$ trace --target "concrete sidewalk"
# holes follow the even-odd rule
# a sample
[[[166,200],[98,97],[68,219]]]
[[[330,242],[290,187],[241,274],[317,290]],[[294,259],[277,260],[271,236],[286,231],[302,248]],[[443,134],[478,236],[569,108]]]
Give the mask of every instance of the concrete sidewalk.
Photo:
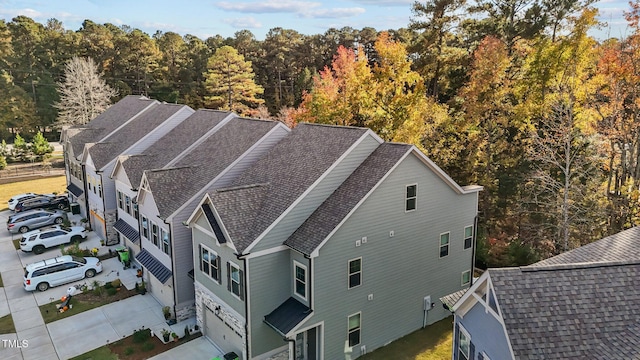
[[[172,360],[176,359],[201,360],[209,360],[217,357],[222,359],[223,355],[222,351],[215,346],[208,338],[200,337],[200,338],[193,340],[150,358],[150,360]]]

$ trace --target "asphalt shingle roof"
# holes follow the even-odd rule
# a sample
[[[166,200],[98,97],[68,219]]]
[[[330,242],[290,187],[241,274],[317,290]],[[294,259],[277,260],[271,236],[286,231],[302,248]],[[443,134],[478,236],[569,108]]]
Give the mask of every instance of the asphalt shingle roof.
[[[135,95],[129,95],[112,105],[106,110],[88,123],[84,125],[79,126],[68,129],[70,137],[69,140],[73,149],[75,156],[79,156],[83,151],[85,143],[89,143],[96,142],[115,130],[155,101],[150,99]]]
[[[640,261],[589,264],[571,264],[548,266],[496,269],[490,269],[490,275],[516,359],[640,359],[640,287],[637,282],[640,277]]]
[[[122,165],[133,187],[137,188],[145,170],[162,168],[200,138],[211,129],[218,125],[222,120],[230,114],[229,112],[202,109],[195,112],[140,154],[132,156],[122,162]]]
[[[103,142],[97,143],[88,150],[90,154],[96,169],[101,169],[131,146],[160,125],[170,117],[184,107],[184,105],[166,104],[156,104],[127,124],[115,133],[111,135]]]
[[[235,118],[228,122],[175,164],[173,168],[150,171],[146,171],[148,181],[161,217],[165,219],[172,214],[180,207],[243,154],[279,123],[274,121],[239,118]],[[166,174],[170,179],[162,178]]]
[[[310,308],[300,302],[292,297],[290,297],[276,309],[264,317],[264,322],[284,336],[297,325],[308,316],[310,312]]]
[[[383,143],[371,154],[367,158],[312,214],[284,243],[286,245],[309,256],[357,204],[407,152],[411,150],[411,145],[392,143]]]
[[[241,252],[271,224],[341,156],[359,139],[366,133],[367,129],[310,124],[301,124],[233,182],[223,197],[216,193],[211,194],[213,203],[237,250]],[[245,187],[258,184],[269,184],[260,186],[263,193],[258,196],[261,206],[254,209],[254,215],[251,219],[238,208],[238,202],[229,202],[229,197],[235,196],[232,187],[237,187],[242,192],[246,192]],[[235,232],[231,229],[238,229],[245,224],[247,229]]]
[[[640,249],[640,227],[634,227],[572,250],[533,264],[529,266],[544,266],[556,264],[577,263],[608,262],[617,261],[640,260],[640,254],[637,249]]]

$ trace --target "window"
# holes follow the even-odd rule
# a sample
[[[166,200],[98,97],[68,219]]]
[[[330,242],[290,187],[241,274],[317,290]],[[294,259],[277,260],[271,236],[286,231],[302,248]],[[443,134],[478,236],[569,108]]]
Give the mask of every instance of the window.
[[[471,274],[471,270],[467,270],[467,271],[462,272],[461,280],[461,284],[462,286],[467,285],[470,283]]]
[[[162,244],[162,248],[163,252],[169,255],[171,255],[171,247],[169,234],[166,230],[162,229],[161,228]]]
[[[412,211],[416,209],[417,205],[417,185],[413,184],[415,185],[408,185],[406,188],[406,205],[405,210],[408,211]]]
[[[227,262],[227,284],[228,290],[241,299],[239,300],[244,300],[244,284],[243,271],[239,269],[237,265]]]
[[[126,213],[131,215],[132,214],[131,209],[131,198],[127,195],[125,195],[125,209]]]
[[[471,248],[472,244],[473,236],[473,226],[466,226],[464,230],[464,249],[468,249]]]
[[[469,360],[470,350],[470,336],[462,326],[459,326],[459,333],[458,350],[457,348],[458,354],[458,360]]]
[[[294,261],[294,290],[295,294],[299,296],[305,300],[307,299],[306,293],[307,275],[306,277],[307,270],[305,266],[299,263]]]
[[[123,195],[119,190],[117,193],[118,208],[123,209]]]
[[[449,235],[451,235],[447,232],[440,235],[440,256],[441,258],[447,256],[449,253]]]
[[[148,239],[149,239],[149,234],[148,219],[144,216],[142,216],[142,226],[143,236]]]
[[[138,204],[134,202],[133,205],[133,216],[136,220],[140,217],[139,216]]]
[[[349,261],[348,266],[348,288],[353,288],[358,286],[361,284],[362,264],[362,258],[357,258],[359,259],[354,259]]]
[[[357,313],[348,317],[348,341],[350,347],[360,344],[361,317],[361,313]]]
[[[152,230],[152,243],[156,246],[158,246],[158,236],[159,238],[158,230],[159,230],[157,225],[154,223],[150,221]]]
[[[101,199],[102,197],[102,187],[100,183],[98,186],[98,194]]]
[[[200,270],[205,274],[220,284],[221,278],[220,265],[220,257],[216,253],[200,244]]]

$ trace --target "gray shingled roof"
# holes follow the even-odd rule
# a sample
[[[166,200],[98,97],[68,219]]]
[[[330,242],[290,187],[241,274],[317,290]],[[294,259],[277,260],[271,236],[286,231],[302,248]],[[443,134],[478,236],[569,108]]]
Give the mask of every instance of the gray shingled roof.
[[[533,264],[529,266],[544,266],[556,264],[577,263],[606,262],[617,261],[640,260],[640,254],[638,250],[640,247],[640,227],[634,227],[572,250]]]
[[[73,149],[75,156],[79,156],[83,151],[85,143],[90,143],[98,141],[122,125],[127,121],[150,105],[155,101],[136,95],[129,95],[112,105],[106,110],[88,123],[84,125],[73,128],[72,132],[82,131],[70,137],[69,140]],[[93,131],[86,131],[89,129]]]
[[[89,149],[90,154],[96,169],[101,169],[111,161],[121,154],[128,148],[159,126],[170,117],[184,107],[184,105],[166,104],[157,104],[152,107],[111,135],[103,142],[98,143]]]
[[[466,288],[456,292],[446,295],[438,299],[450,310],[451,310],[455,304],[456,303],[461,299],[463,295],[467,292],[468,288]]]
[[[274,121],[237,118],[231,120],[176,163],[174,167],[190,167],[192,172],[187,176],[180,176],[170,169],[165,169],[154,171],[154,175],[149,178],[149,184],[161,217],[165,219],[172,214],[181,206],[242,155],[252,146],[279,123]],[[160,180],[164,172],[171,172],[170,176],[180,183],[181,187],[170,186],[170,181]],[[168,196],[162,196],[168,192]]]
[[[406,153],[411,149],[411,145],[392,143],[384,143],[379,146],[312,214],[284,243],[286,245],[309,256],[357,204]]]
[[[640,277],[640,261],[629,262],[559,265],[554,266],[490,269],[490,275],[516,359],[640,359],[640,287],[637,282]]]
[[[288,135],[259,160],[236,179],[230,188],[237,187],[241,188],[256,184],[269,184],[268,191],[263,195],[262,204],[251,220],[237,208],[238,204],[226,202],[218,198],[217,194],[213,194],[212,198],[215,207],[237,250],[241,252],[271,224],[341,156],[360,138],[366,133],[367,129],[309,124],[300,124]],[[251,227],[235,234],[231,229],[238,229],[240,222]],[[234,195],[226,193],[226,197]]]
[[[206,133],[217,125],[231,113],[228,112],[202,109],[195,112],[144,151],[139,156],[132,156],[121,163],[133,187],[137,188],[140,182],[144,170],[161,168],[174,159],[187,148],[199,139]]]

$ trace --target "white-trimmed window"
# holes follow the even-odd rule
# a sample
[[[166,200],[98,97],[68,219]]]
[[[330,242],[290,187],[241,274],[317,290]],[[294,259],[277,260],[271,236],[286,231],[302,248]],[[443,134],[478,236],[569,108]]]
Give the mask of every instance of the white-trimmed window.
[[[199,257],[200,261],[200,270],[206,275],[215,281],[219,283],[221,282],[221,277],[220,258],[215,252],[201,244],[200,245]]]
[[[450,233],[448,232],[446,233],[440,234],[439,253],[440,258],[448,256],[449,252]]]
[[[470,341],[471,339],[469,333],[459,324],[458,344],[458,348],[456,349],[458,353],[458,360],[470,360]]]
[[[350,347],[352,347],[360,344],[361,340],[361,313],[359,312],[348,317],[348,342]]]
[[[466,226],[464,230],[464,250],[468,249],[472,247],[473,239],[473,226]]]
[[[137,220],[139,217],[139,211],[138,204],[134,202],[132,205],[133,209],[133,217]]]
[[[150,221],[152,232],[152,243],[156,246],[158,246],[159,230],[159,228],[154,222]]]
[[[303,299],[308,300],[306,295],[307,291],[307,267],[296,261],[294,261],[294,293]]]
[[[240,300],[244,300],[244,284],[243,271],[236,265],[230,262],[227,262],[227,286],[229,291],[233,294],[237,296]]]
[[[143,236],[148,239],[149,239],[149,228],[148,221],[147,217],[143,216],[142,217],[142,226]]]
[[[101,199],[103,197],[102,188],[101,184],[98,184],[98,194]]]
[[[169,232],[161,228],[162,247],[162,251],[167,254],[171,256],[171,246]]]
[[[405,210],[406,211],[412,211],[416,209],[417,207],[417,184],[413,184],[411,185],[407,185],[406,188]]]
[[[348,289],[353,288],[361,285],[362,281],[362,258],[355,259],[349,260],[348,265]]]
[[[471,275],[471,270],[467,270],[461,273],[461,285],[464,286],[469,284],[470,283]]]
[[[127,195],[125,195],[125,209],[126,213],[130,215],[132,214],[131,207],[131,198]]]
[[[117,192],[117,196],[118,208],[123,209],[124,209],[123,204],[123,196],[122,192],[118,191]]]

